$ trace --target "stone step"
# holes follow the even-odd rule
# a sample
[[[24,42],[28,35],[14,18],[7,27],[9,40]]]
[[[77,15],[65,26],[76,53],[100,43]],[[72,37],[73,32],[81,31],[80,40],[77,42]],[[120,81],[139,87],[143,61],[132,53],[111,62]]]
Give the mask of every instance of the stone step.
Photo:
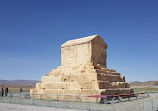
[[[102,81],[104,82],[98,82],[99,86],[98,84],[99,89],[103,89],[116,88],[129,88],[129,84],[125,82],[113,82],[111,83],[107,81],[106,82]]]
[[[52,71],[53,72],[47,73],[47,76],[57,76],[63,74],[68,75],[72,74],[70,75],[73,75],[77,73],[99,73],[110,74],[115,75],[119,75],[121,74],[116,72],[116,71],[109,69],[104,70],[102,69],[94,69],[94,66],[90,66],[87,68],[88,67],[78,68],[80,69],[73,68],[69,69],[71,68],[66,68],[68,69],[65,68],[58,70],[57,69]]]
[[[108,74],[112,75],[116,75],[120,76],[121,74],[116,72],[112,72]]]
[[[60,96],[65,95],[79,95],[77,96],[83,95],[85,96],[88,95],[86,96],[91,95],[99,95],[100,93],[100,91],[99,90],[91,89],[81,89],[77,90],[69,89],[61,89],[63,90],[59,89],[44,89],[46,90],[42,89],[31,89],[30,93],[31,91],[31,94],[36,94],[51,95],[62,95]]]
[[[104,74],[97,74],[97,80],[102,81],[116,82],[125,82],[124,79],[124,78],[125,77],[116,75]]]
[[[92,81],[102,81],[117,82],[125,82],[125,77],[123,76],[115,75],[100,73],[96,74],[98,73],[84,73],[86,74],[79,73],[81,74],[69,75],[61,75],[56,77],[54,76],[44,76],[41,78],[41,82],[77,82]]]
[[[129,88],[129,84],[124,82],[113,82],[111,83],[107,81],[87,81],[83,82],[52,82],[54,83],[50,82],[46,82],[38,83],[36,85],[36,89],[100,89],[115,88]]]
[[[86,68],[88,67],[85,67],[77,69],[74,68],[73,70],[73,68],[69,69],[68,67],[68,69],[54,70],[53,70],[49,73],[47,73],[47,76],[57,76],[62,74],[67,75],[71,75],[69,74],[73,75],[77,73],[96,73],[96,69],[95,71],[94,66],[89,66],[91,67]]]
[[[96,73],[99,74],[103,75],[116,76],[120,76],[120,73],[109,73],[111,74],[107,73]]]
[[[101,95],[114,95],[123,94],[127,94],[134,93],[133,89],[129,88],[113,88],[109,89],[105,89],[104,92],[102,89],[101,92],[102,90]]]
[[[78,82],[80,83],[76,82],[53,82],[55,83],[47,82],[37,83],[36,85],[36,89],[98,89],[98,82],[94,81],[90,81],[92,82]]]
[[[116,72],[116,70],[110,69],[106,69],[106,71]]]
[[[77,82],[90,81],[94,80],[94,81],[98,80],[95,78],[97,78],[97,74],[95,73],[87,73],[83,74],[81,73],[82,74],[68,75],[60,75],[56,77],[54,76],[44,76],[41,78],[41,82]]]
[[[57,91],[62,95],[85,95],[86,96],[87,95],[91,95],[100,94],[99,90],[92,89],[88,89],[74,90],[65,89],[61,90],[56,90],[48,89],[46,90],[45,90],[44,94],[53,94],[52,91]]]
[[[40,89],[79,89],[82,87],[76,82],[56,82],[52,83],[48,82],[42,82],[44,83],[40,83],[39,86]],[[36,86],[36,88],[37,88],[37,87]]]
[[[58,77],[52,76],[44,76],[41,78],[41,82],[61,82],[61,77],[57,76]]]
[[[116,71],[110,71],[99,69],[95,69],[97,73],[98,73],[111,74],[121,75],[119,74],[121,73],[117,73]]]
[[[129,88],[113,88],[109,89],[98,89],[100,90],[92,89],[81,89],[79,90],[65,89],[60,90],[62,89],[30,89],[30,93],[33,94],[39,94],[50,95],[48,94],[53,95],[78,95],[78,96],[82,95],[86,96],[87,95],[101,95],[99,94],[104,95],[109,95],[124,94],[128,94],[133,93],[133,89]]]
[[[92,89],[85,89],[77,90],[61,89],[63,90],[59,89],[30,89],[31,98],[36,99],[47,99],[62,100],[79,101],[91,101],[96,102],[97,99],[95,98],[87,98],[87,96],[94,95],[113,95],[124,94],[128,94],[133,93],[133,90],[129,88],[117,88],[119,89],[115,88],[116,89],[112,88],[114,89],[102,89],[98,90]],[[98,103],[100,100],[101,99],[98,99]]]
[[[102,81],[117,82],[125,82],[125,80],[124,76],[114,75],[109,74],[105,74],[99,73],[100,74],[92,73],[86,73],[84,74],[67,75],[61,75],[56,77],[54,76],[44,76],[41,78],[41,82],[77,82],[92,81],[98,81],[96,80]]]
[[[96,102],[96,98],[87,98],[87,96],[94,95],[109,95],[128,94],[133,93],[133,90],[128,88],[125,88],[121,89],[110,89],[94,90],[89,89],[75,90],[70,90],[64,89],[65,90],[56,89],[45,89],[47,90],[41,89],[31,89],[30,92],[32,94],[34,95],[31,95],[31,98],[38,99],[48,99],[61,100],[80,101],[91,101]],[[99,98],[99,100],[98,103],[100,100]]]

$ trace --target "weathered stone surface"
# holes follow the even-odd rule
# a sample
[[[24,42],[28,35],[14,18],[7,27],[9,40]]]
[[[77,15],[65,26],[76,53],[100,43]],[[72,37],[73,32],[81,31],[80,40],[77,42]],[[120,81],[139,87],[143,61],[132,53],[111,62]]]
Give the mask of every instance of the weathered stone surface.
[[[67,42],[62,45],[61,46],[61,62],[62,66],[67,65],[84,64],[91,63],[96,64],[100,64],[106,66],[106,52],[107,46],[103,39],[99,36],[98,35],[94,35],[92,36],[91,36],[83,38],[72,40],[71,40]]]
[[[125,94],[133,93],[133,89],[127,88],[115,88],[111,89],[104,89],[106,90],[100,93],[103,95],[112,95]]]
[[[36,95],[32,95],[33,98],[53,99],[66,100],[74,100],[74,99],[73,95],[79,101],[96,101],[96,99],[92,98],[86,98],[83,96],[93,95],[97,95],[104,94],[108,95],[119,94],[127,94],[133,92],[133,90],[129,88],[129,84],[125,82],[125,78],[124,76],[120,76],[120,73],[118,73],[114,70],[112,69],[108,69],[106,66],[107,50],[107,46],[103,39],[99,36],[98,35],[94,35],[92,36],[91,36],[79,39],[71,40],[61,45],[61,64],[62,65],[57,68],[52,70],[52,71],[41,78],[41,82],[36,84],[36,89],[32,89],[30,90],[30,94],[38,94]],[[59,95],[57,99],[57,96],[54,95]]]

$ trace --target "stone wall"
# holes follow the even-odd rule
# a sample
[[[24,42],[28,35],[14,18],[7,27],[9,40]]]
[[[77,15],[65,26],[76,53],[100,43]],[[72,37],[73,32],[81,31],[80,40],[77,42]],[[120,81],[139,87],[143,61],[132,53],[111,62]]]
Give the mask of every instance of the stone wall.
[[[85,64],[93,63],[94,65],[99,64],[104,65],[102,66],[106,66],[107,52],[107,46],[103,39],[99,36],[98,35],[94,36],[94,38],[93,36],[89,38],[93,38],[88,41],[82,43],[81,41],[78,45],[77,42],[77,41],[81,40],[79,39],[74,40],[65,46],[64,44],[62,45],[61,52],[61,64],[62,66],[67,65]]]
[[[91,44],[89,43],[85,44],[75,45],[63,47],[61,49],[61,64],[62,66],[66,65],[70,65],[81,64],[91,63],[91,50],[90,52]]]
[[[92,56],[91,60],[94,65],[100,64],[101,65],[106,66],[107,56],[107,46],[103,39],[99,36],[99,37],[96,38],[92,40],[91,44],[92,50]]]

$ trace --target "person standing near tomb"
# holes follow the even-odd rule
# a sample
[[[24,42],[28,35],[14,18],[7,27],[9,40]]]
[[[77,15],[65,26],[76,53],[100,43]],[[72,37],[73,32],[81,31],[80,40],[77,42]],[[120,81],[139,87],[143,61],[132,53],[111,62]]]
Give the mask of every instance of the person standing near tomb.
[[[5,96],[7,96],[8,92],[8,88],[6,86],[5,91]]]
[[[1,95],[3,98],[4,94],[4,90],[2,86],[1,91]]]
[[[22,88],[20,88],[20,93],[22,93]]]

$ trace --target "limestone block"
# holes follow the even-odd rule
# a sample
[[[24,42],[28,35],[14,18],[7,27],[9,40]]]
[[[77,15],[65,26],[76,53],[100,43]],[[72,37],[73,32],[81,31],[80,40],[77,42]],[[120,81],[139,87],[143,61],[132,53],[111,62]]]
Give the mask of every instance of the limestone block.
[[[45,82],[41,83],[40,87],[46,89],[80,89],[80,85],[76,82],[52,82],[54,83],[48,82]]]
[[[63,65],[67,65],[74,64],[72,65],[77,64],[90,63],[91,61],[89,53],[90,55],[90,43],[87,44],[82,44],[74,46],[64,47],[61,48],[61,55],[62,53],[61,58],[62,67]]]
[[[61,82],[61,77],[59,75],[58,77],[52,76],[44,76],[41,78],[41,82]]]
[[[76,90],[79,89],[77,90],[81,89],[81,85],[77,82],[70,82],[69,84],[69,88],[66,89]]]
[[[59,96],[59,99],[57,100],[62,100],[71,101],[84,102],[100,102],[100,99],[92,98],[88,97],[84,96],[86,97],[74,95],[67,95],[65,96]]]
[[[42,82],[40,85],[41,88],[46,89],[55,89],[56,88],[54,83],[52,82]]]
[[[105,80],[106,82],[106,78],[103,77],[105,76],[101,74],[97,74],[97,80],[104,81]]]
[[[105,70],[111,72],[113,70],[111,69],[106,68],[108,69]]]
[[[61,78],[61,82],[69,82],[69,79],[71,75],[62,75]]]
[[[68,89],[65,89],[61,90],[61,95],[79,95],[81,91],[82,90],[74,90]]]
[[[45,83],[41,83],[41,88],[48,89],[79,89],[82,87],[76,82],[56,82],[52,83],[48,82],[43,82]]]
[[[80,75],[64,75],[62,76],[61,77],[61,81],[64,82],[75,82],[80,80]]]
[[[80,88],[81,89],[98,89],[98,85],[97,81],[92,81],[90,82],[79,82]]]
[[[83,73],[80,77],[80,81],[82,82],[83,81],[90,81],[89,76],[90,75],[83,75]]]
[[[116,82],[114,81],[122,82],[122,80],[120,76],[112,75],[110,76],[109,77],[109,82]]]
[[[96,69],[87,69],[85,73],[96,73]]]
[[[100,94],[99,90],[91,89],[82,89],[80,95],[88,96],[91,95],[99,95]]]
[[[61,82],[78,82],[89,81],[96,80],[96,74],[90,73],[92,74],[84,74],[80,73],[82,74],[67,75],[65,75],[61,76]]]
[[[40,84],[42,83],[39,82],[37,83],[36,84],[36,89],[41,89]]]
[[[133,93],[133,89],[127,88],[117,88],[119,89],[115,88],[113,89],[105,89],[105,91],[101,92],[101,95],[113,95],[124,94],[128,94]]]
[[[112,87],[110,82],[106,81],[102,81],[104,82],[98,82],[99,86],[99,89],[103,89],[110,88]]]
[[[101,69],[105,70],[106,68],[107,67],[100,64],[97,64],[93,66],[95,67],[93,68],[97,69]]]
[[[31,93],[30,97],[33,99],[42,99],[42,94],[43,96],[44,89],[30,89],[30,95]]]
[[[113,82],[111,84],[113,89],[114,88],[129,88],[129,87],[128,83],[122,82]]]
[[[80,70],[77,72],[84,73],[95,73],[96,71],[95,72],[94,66],[85,66],[87,65],[83,66],[81,70]]]
[[[112,75],[115,75],[120,76],[120,73],[114,72],[109,73]]]
[[[105,70],[100,69],[96,69],[96,72],[99,73],[107,74],[107,71]]]
[[[100,81],[105,81],[114,82],[115,81],[122,82],[122,81],[121,77],[117,75],[105,74],[97,74],[97,79]]]
[[[66,83],[58,82],[54,82],[55,89],[63,89],[63,84],[64,84]]]
[[[70,83],[68,82],[62,82],[62,89],[70,89],[71,87],[70,88]]]
[[[100,101],[99,97],[97,100],[97,98],[93,98],[85,96],[76,96],[74,101],[83,102],[100,102]]]
[[[49,99],[54,100],[59,100],[59,96],[50,94],[43,94],[41,98],[44,99],[48,99],[51,100]]]
[[[86,73],[84,74],[79,74],[80,76],[80,82],[89,81],[97,81],[97,73]]]
[[[43,94],[44,90],[45,89],[30,89],[30,94]]]
[[[64,96],[60,96],[59,95],[58,100],[60,100],[73,101],[74,101],[75,97],[75,96],[70,95],[66,95]]]
[[[69,67],[71,66],[61,66],[61,68],[60,73],[64,75],[71,75],[79,73],[95,73],[95,71],[94,66],[87,66],[87,64],[83,64],[85,65],[78,65]]]
[[[36,94],[37,93],[37,89],[30,89],[30,94]]]
[[[50,76],[55,76],[55,77],[60,75],[60,71],[56,69],[57,70],[52,70],[51,72],[46,75]]]
[[[71,68],[64,68],[61,70],[61,74],[66,75],[72,75],[73,71],[73,69]]]
[[[61,95],[61,89],[45,89],[44,93],[42,94],[47,95]]]

